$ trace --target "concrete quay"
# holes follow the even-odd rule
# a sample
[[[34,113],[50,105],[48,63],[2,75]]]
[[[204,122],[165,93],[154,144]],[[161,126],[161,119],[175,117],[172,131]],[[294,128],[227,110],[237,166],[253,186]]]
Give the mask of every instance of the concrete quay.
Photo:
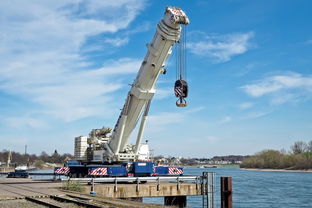
[[[62,190],[63,182],[58,181],[34,179],[4,178],[0,177],[0,207],[14,208],[17,207],[78,207],[98,207],[135,208],[139,207],[144,208],[152,208],[165,207],[160,205],[147,204],[140,202],[109,198],[107,197],[91,196],[90,193],[85,194],[81,193],[66,191]],[[66,201],[61,203],[52,199],[59,197]],[[35,202],[41,202],[43,201],[46,204],[44,205]],[[83,204],[80,203],[81,199],[86,202]],[[76,199],[79,198],[76,202],[76,204],[72,202]]]
[[[214,189],[208,190],[209,185],[207,177],[189,176],[163,177],[140,177],[136,178],[132,177],[108,178],[75,178],[58,180],[54,181],[50,179],[46,180],[40,179],[36,179],[0,178],[0,208],[3,201],[27,199],[30,202],[36,202],[47,204],[54,200],[57,201],[52,203],[59,203],[59,201],[80,204],[79,200],[74,199],[83,197],[85,200],[107,205],[115,207],[131,207],[130,204],[134,203],[133,207],[163,207],[163,206],[146,204],[142,203],[144,197],[164,197],[164,205],[166,206],[187,207],[187,196],[198,195],[206,195]],[[67,191],[62,189],[68,182],[76,184],[82,188],[80,193]],[[85,207],[102,207],[97,205],[96,206],[91,205]],[[33,198],[45,198],[42,203],[42,199],[38,200]],[[127,199],[125,202],[120,199]],[[208,198],[213,200],[213,196]],[[63,205],[57,206],[64,207]],[[84,205],[78,205],[84,207]]]

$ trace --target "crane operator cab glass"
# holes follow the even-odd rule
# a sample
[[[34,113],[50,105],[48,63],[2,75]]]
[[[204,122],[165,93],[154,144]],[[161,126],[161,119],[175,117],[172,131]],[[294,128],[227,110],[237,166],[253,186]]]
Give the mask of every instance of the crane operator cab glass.
[[[175,82],[174,90],[175,96],[179,98],[176,102],[176,105],[179,107],[186,107],[187,105],[187,103],[185,99],[188,95],[188,85],[186,81],[181,79],[180,79]]]

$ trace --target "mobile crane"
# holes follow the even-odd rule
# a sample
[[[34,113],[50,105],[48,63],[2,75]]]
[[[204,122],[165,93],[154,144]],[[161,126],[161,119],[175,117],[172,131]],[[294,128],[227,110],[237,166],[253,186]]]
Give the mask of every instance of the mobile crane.
[[[153,163],[149,161],[149,150],[147,142],[142,144],[141,142],[152,99],[156,91],[156,82],[160,74],[166,74],[165,63],[172,52],[172,47],[179,41],[182,29],[181,25],[187,25],[190,23],[188,18],[182,9],[174,7],[167,7],[164,15],[157,25],[155,34],[151,43],[147,45],[148,50],[135,79],[128,94],[124,105],[113,131],[109,128],[94,129],[89,133],[89,138],[81,136],[75,138],[75,156],[76,162],[69,162],[63,168],[55,169],[55,173],[64,173],[74,177],[80,177],[100,175],[113,176],[127,175],[131,174],[136,175],[171,174],[182,174],[183,172],[181,168],[170,167],[166,168],[162,167],[154,167]],[[187,84],[183,80],[184,85],[180,85],[175,90],[176,95],[182,103],[179,105],[177,100],[177,106],[183,107],[187,104],[184,99],[187,95]],[[136,141],[134,145],[128,143],[130,135],[138,123],[141,117],[140,124]]]

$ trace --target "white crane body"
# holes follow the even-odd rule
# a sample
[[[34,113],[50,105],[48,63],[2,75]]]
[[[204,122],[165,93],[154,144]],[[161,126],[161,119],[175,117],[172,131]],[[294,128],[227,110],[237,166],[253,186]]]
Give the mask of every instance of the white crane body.
[[[143,134],[151,102],[152,99],[156,91],[156,82],[160,74],[164,74],[166,71],[164,67],[166,61],[171,54],[173,45],[179,41],[181,30],[181,24],[185,25],[189,24],[189,20],[185,13],[181,9],[173,7],[167,7],[164,16],[157,25],[157,29],[151,43],[147,45],[148,50],[143,62],[127,96],[125,103],[115,126],[110,136],[106,136],[106,133],[100,133],[103,129],[96,129],[91,132],[87,143],[93,147],[88,148],[92,155],[92,162],[104,162],[113,163],[125,161],[134,161],[140,159],[140,154],[146,154],[147,148],[141,144]],[[141,118],[140,126],[138,132],[136,144],[132,145],[128,144],[129,137],[135,128],[140,118]],[[86,149],[85,145],[83,149]]]

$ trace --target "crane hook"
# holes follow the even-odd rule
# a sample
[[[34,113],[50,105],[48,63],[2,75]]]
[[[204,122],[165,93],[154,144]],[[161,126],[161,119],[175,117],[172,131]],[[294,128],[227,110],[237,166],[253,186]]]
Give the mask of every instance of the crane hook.
[[[176,102],[176,106],[179,107],[186,107],[187,106],[187,102],[184,98],[180,97]]]
[[[179,98],[176,102],[176,106],[179,107],[186,107],[187,105],[187,101],[185,99],[188,95],[188,85],[186,81],[181,79],[180,79],[175,82],[174,90],[175,96]]]

